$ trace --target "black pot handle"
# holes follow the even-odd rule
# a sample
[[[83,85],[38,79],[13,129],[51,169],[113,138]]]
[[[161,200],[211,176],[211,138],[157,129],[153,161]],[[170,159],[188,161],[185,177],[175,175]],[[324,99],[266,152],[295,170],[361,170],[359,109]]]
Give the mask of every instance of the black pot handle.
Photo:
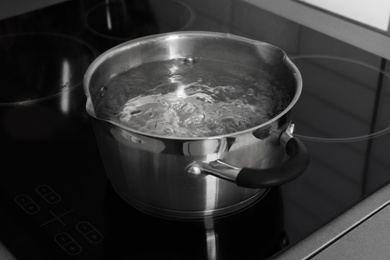
[[[300,140],[295,138],[292,138],[287,141],[285,148],[287,153],[289,157],[286,161],[279,166],[274,168],[262,169],[242,168],[239,172],[237,176],[235,181],[237,185],[250,188],[260,188],[278,186],[288,182],[296,178],[302,174],[306,169],[309,163],[309,156],[308,152],[306,148]]]
[[[195,162],[189,165],[187,169],[188,172],[199,173],[202,171],[208,172],[218,177],[234,182],[239,186],[250,188],[262,188],[278,186],[288,182],[300,176],[306,169],[309,163],[310,159],[308,151],[304,144],[298,139],[292,137],[291,133],[286,130],[282,135],[281,139],[286,139],[285,141],[281,140],[285,147],[286,153],[290,157],[279,166],[266,169],[240,168],[230,165],[220,160],[217,160],[209,162]]]

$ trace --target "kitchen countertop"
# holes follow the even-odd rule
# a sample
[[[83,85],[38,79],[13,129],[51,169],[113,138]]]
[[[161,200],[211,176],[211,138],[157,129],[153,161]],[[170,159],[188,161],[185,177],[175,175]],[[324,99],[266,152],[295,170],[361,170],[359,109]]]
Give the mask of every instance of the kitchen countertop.
[[[29,1],[23,0],[3,0],[1,1],[0,2],[0,20],[32,11],[37,9],[56,4],[60,3],[67,0],[27,0]]]
[[[390,248],[388,244],[390,240],[389,220],[390,218],[390,207],[387,206],[372,216],[349,232],[344,235],[336,242],[325,248],[317,255],[312,258],[317,260],[324,259],[390,259]]]
[[[0,259],[5,260],[14,260],[16,259],[2,243],[0,241]]]
[[[390,249],[389,245],[390,237],[390,184],[389,184],[364,200],[360,203],[346,212],[293,247],[275,258],[279,260],[310,259],[320,260],[325,259],[350,259],[359,260],[374,259],[378,260],[383,259],[390,259]]]

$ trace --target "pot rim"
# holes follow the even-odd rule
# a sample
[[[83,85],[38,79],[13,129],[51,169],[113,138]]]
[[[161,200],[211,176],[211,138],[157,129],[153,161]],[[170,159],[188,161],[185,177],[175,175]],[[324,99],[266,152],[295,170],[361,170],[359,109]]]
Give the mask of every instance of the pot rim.
[[[214,32],[206,31],[181,31],[179,32],[173,32],[157,34],[142,37],[125,42],[107,50],[97,57],[90,65],[84,75],[84,91],[87,97],[86,108],[88,114],[96,119],[107,122],[127,131],[143,136],[161,139],[172,140],[180,140],[184,141],[189,140],[207,140],[224,138],[247,134],[255,131],[268,125],[270,125],[277,121],[289,112],[297,102],[301,94],[303,86],[302,76],[297,67],[280,47],[266,42],[255,40],[229,33]],[[165,41],[173,38],[188,37],[194,37],[205,36],[207,37],[231,39],[238,41],[245,42],[254,45],[264,45],[277,50],[282,54],[282,59],[291,70],[293,76],[296,82],[296,87],[294,95],[288,106],[276,116],[260,125],[244,130],[222,135],[198,137],[180,137],[151,134],[139,131],[109,120],[98,118],[95,113],[89,89],[90,79],[99,66],[107,59],[118,54],[122,51],[147,42],[160,40]]]

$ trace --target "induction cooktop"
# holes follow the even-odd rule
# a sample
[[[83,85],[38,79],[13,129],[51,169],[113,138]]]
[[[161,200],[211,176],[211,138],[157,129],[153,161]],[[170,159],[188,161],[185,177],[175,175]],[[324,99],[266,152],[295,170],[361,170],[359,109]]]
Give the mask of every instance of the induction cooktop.
[[[2,179],[0,183],[0,240],[17,259],[152,259],[166,257],[163,259],[269,259],[290,248],[389,182],[390,165],[385,152],[390,142],[389,76],[386,59],[372,55],[369,60],[324,53],[298,52],[288,54],[302,74],[304,85],[302,95],[293,110],[293,121],[296,126],[294,136],[300,139],[309,150],[311,161],[305,173],[294,181],[279,187],[268,189],[265,196],[249,207],[230,215],[193,221],[164,219],[138,211],[121,199],[112,188],[106,177],[89,119],[84,110],[85,97],[80,86],[83,77],[73,74],[69,81],[59,76],[59,85],[63,87],[72,84],[79,87],[72,93],[82,105],[67,109],[60,107],[63,96],[55,96],[54,103],[46,100],[36,113],[35,102],[23,104],[23,110],[15,112],[3,100],[0,106],[2,121],[7,122],[20,131],[10,133],[7,123],[2,124]],[[82,61],[73,62],[78,57],[88,64],[103,51],[126,40],[160,32],[199,29],[207,30],[208,26],[196,23],[200,16],[190,5],[175,1],[114,1],[115,6],[93,1],[68,1],[0,21],[0,49],[3,56],[11,50],[28,49],[18,45],[15,39],[21,35],[47,35],[77,42],[83,48],[71,48],[72,54],[61,56],[62,66],[42,66],[40,80],[56,81],[47,72],[51,68],[59,75],[69,75],[63,71],[83,70]],[[1,59],[4,66],[28,70],[23,59]],[[37,127],[31,119],[36,114],[50,115]],[[59,50],[48,45],[34,50],[52,53],[57,57]],[[126,29],[109,30],[129,18]],[[172,6],[180,10],[176,20],[172,21]],[[12,88],[12,77],[4,88]],[[356,50],[347,46],[347,50]]]

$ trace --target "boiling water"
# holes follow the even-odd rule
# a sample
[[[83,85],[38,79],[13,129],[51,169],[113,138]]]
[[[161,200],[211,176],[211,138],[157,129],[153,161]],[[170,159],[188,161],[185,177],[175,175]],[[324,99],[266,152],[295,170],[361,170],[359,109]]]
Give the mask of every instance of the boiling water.
[[[178,59],[146,63],[121,73],[111,79],[107,85],[102,88],[99,96],[95,103],[95,110],[98,117],[104,119],[111,120],[135,130],[148,134],[177,137],[204,137],[228,134],[257,126],[269,120],[284,110],[290,102],[290,97],[284,90],[285,88],[264,72],[257,69],[237,64],[198,58],[200,59]]]

